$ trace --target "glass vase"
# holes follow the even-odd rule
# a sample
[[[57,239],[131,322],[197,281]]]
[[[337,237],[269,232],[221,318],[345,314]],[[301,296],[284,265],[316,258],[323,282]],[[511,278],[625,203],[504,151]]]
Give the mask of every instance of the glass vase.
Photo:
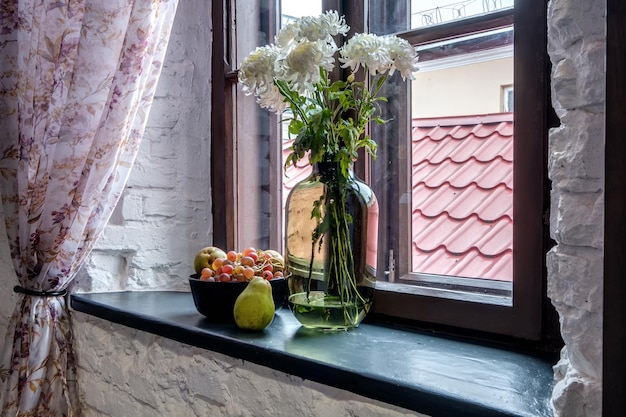
[[[315,163],[311,175],[294,186],[287,199],[285,219],[286,235],[285,256],[288,273],[289,305],[296,318],[304,327],[331,330],[339,330],[357,327],[369,311],[372,301],[376,279],[376,267],[379,207],[375,195],[369,186],[355,176],[351,168],[345,176],[336,162]]]

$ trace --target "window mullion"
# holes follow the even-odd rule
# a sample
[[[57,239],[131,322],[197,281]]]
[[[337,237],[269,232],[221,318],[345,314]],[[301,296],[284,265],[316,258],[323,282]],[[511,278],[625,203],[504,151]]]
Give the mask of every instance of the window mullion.
[[[231,1],[215,1],[212,5],[213,39],[211,54],[212,75],[211,96],[211,159],[210,163],[211,175],[211,186],[213,221],[213,242],[216,246],[225,247],[232,247],[235,241],[236,209],[237,205],[235,189],[234,166],[234,139],[232,123],[233,107],[233,85],[227,78],[227,74],[232,70],[230,66],[232,54],[230,25],[231,15]],[[215,158],[220,154],[222,158]]]

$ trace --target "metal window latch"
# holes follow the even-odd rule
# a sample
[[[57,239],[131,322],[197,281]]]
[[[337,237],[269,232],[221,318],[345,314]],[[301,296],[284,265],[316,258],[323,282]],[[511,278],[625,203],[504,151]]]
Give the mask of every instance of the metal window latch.
[[[390,282],[395,282],[395,262],[393,250],[389,250],[388,261],[388,269],[384,273],[387,277],[387,281]]]

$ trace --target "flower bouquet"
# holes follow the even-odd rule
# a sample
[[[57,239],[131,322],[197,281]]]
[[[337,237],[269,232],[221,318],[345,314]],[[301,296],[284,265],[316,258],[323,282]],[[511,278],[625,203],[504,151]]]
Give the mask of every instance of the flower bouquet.
[[[372,34],[355,34],[339,48],[334,37],[346,36],[350,28],[336,11],[329,11],[317,17],[303,17],[288,24],[279,31],[273,44],[256,48],[243,61],[238,75],[245,94],[254,94],[260,106],[282,115],[289,121],[288,133],[296,137],[285,163],[285,168],[305,158],[314,166],[313,175],[293,189],[287,204],[286,229],[286,263],[293,277],[290,287],[292,310],[306,327],[347,328],[357,326],[369,308],[372,296],[363,290],[368,268],[364,259],[368,240],[372,239],[371,227],[375,198],[369,187],[353,176],[352,167],[361,148],[375,158],[377,145],[366,132],[369,122],[385,123],[377,114],[379,102],[387,100],[379,94],[387,79],[397,71],[403,79],[410,78],[417,69],[417,55],[415,49],[405,40],[395,36],[379,36]],[[306,194],[309,207],[304,218],[294,219],[296,211],[288,208]],[[303,241],[302,236],[308,236],[308,256],[296,256],[295,241]],[[345,79],[330,79],[337,62],[343,68],[349,68],[351,72]],[[370,75],[363,81],[356,80],[360,68]],[[309,265],[302,265],[302,259],[306,259]],[[338,324],[330,319],[337,316]]]

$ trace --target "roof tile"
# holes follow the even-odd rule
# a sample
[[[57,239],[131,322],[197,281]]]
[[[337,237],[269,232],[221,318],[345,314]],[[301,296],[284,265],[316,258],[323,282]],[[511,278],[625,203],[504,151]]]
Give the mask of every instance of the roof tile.
[[[506,216],[512,219],[512,190],[503,185],[487,190],[478,187],[474,184],[462,189],[454,188],[448,183],[436,188],[430,188],[421,182],[413,188],[413,207],[417,207],[426,217],[434,217],[446,212],[451,218],[459,220],[466,218],[474,214],[481,216],[481,220],[488,222]]]
[[[512,163],[501,158],[496,158],[489,162],[481,162],[472,157],[462,162],[455,162],[449,159],[444,160],[438,164],[433,164],[426,160],[419,161],[413,160],[413,186],[423,183],[429,187],[436,188],[441,186],[446,183],[457,188],[463,188],[468,186],[474,184],[483,189],[492,189],[503,183],[507,188],[512,189],[513,185],[513,180]]]
[[[512,272],[513,259],[512,250],[495,257],[486,257],[479,255],[473,258],[470,256],[465,256],[453,272],[457,273],[461,276],[476,277],[487,279],[492,279],[502,281],[512,281],[511,270]]]
[[[496,257],[488,258],[483,256],[475,249],[462,255],[458,256],[453,255],[446,251],[445,248],[440,248],[432,252],[424,252],[413,246],[413,268],[424,273],[431,274],[457,276],[461,277],[474,278],[478,277],[488,279],[511,281],[512,259],[513,261],[512,252],[506,252]]]
[[[412,184],[413,272],[512,281],[513,203],[513,122],[511,113],[489,115],[436,118],[413,120]]]
[[[426,217],[417,209],[413,214],[413,241],[415,246],[426,253],[442,247],[452,254],[461,254],[476,248],[483,256],[495,256],[511,249],[512,245],[512,220],[508,217],[504,217],[492,222],[481,221],[476,214],[461,220],[454,219],[445,213],[434,217]]]
[[[499,157],[511,162],[513,157],[513,146],[510,135],[493,134],[489,136],[478,136],[471,132],[466,135],[456,135],[460,130],[454,128],[450,130],[448,135],[442,137],[441,132],[445,129],[438,127],[437,133],[440,138],[436,140],[426,132],[424,128],[413,128],[413,156],[427,160],[433,164],[437,164],[448,158],[456,162],[462,162],[467,160],[472,157],[482,162],[488,162]],[[481,134],[484,134],[484,128]]]

